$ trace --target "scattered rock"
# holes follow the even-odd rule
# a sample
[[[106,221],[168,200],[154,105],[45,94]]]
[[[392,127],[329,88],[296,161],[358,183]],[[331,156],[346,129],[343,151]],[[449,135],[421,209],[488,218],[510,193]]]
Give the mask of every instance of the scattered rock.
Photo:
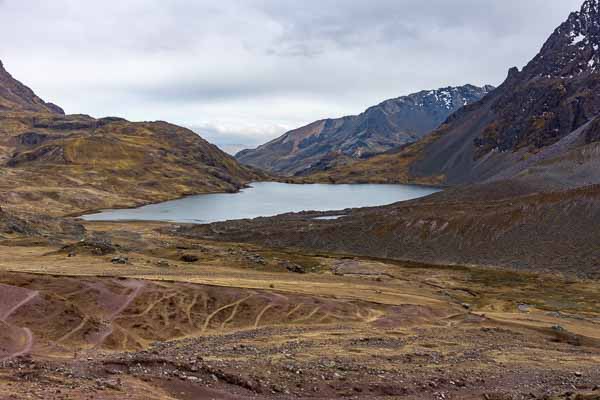
[[[69,257],[75,256],[77,254],[90,254],[96,256],[103,256],[115,253],[117,250],[117,246],[113,245],[109,240],[90,238],[92,239],[85,239],[75,243],[64,246],[61,250],[61,252],[67,253]]]
[[[267,263],[264,257],[261,256],[257,254],[248,254],[244,257],[246,257],[246,259],[254,263],[261,265],[266,265]]]
[[[193,263],[199,261],[199,257],[195,255],[187,254],[183,254],[180,259],[181,261],[189,263]]]
[[[129,261],[128,257],[122,256],[116,256],[111,259],[111,262],[114,264],[128,264],[129,262]]]
[[[524,313],[529,312],[530,308],[530,306],[526,304],[519,304],[517,307],[519,311]]]
[[[307,272],[305,268],[303,266],[287,261],[283,261],[279,264],[290,272],[303,274]]]

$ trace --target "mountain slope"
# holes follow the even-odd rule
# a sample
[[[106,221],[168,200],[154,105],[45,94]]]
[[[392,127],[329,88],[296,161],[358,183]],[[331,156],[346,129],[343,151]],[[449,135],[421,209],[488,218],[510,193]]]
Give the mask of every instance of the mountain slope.
[[[528,193],[530,188],[511,182],[498,183],[449,189],[426,198],[393,204],[388,206],[321,213],[286,214],[277,217],[224,222],[206,225],[180,227],[178,234],[188,237],[239,243],[244,242],[286,249],[295,248],[334,253],[423,262],[444,265],[480,265],[528,270],[561,272],[599,278],[597,244],[600,233],[600,185],[548,193]],[[346,215],[336,220],[324,220],[315,218],[331,214]]]
[[[600,213],[600,68],[596,68],[599,57],[600,0],[586,0],[580,12],[572,14],[553,34],[537,56],[520,72],[513,69],[504,84],[477,103],[464,107],[453,115],[438,129],[418,142],[389,153],[358,161],[304,178],[308,181],[363,182],[411,182],[445,184],[453,187],[425,198],[379,207],[324,213],[303,213],[245,221],[234,221],[203,226],[180,228],[179,233],[190,237],[254,243],[281,248],[297,247],[311,250],[444,264],[479,265],[536,270],[551,270],[600,278],[598,251]],[[314,219],[324,215],[344,215],[335,221]]]
[[[344,158],[357,159],[384,152],[401,145],[415,141],[438,126],[452,113],[465,105],[478,101],[494,88],[487,86],[481,88],[470,85],[459,87],[450,87],[437,90],[426,91],[385,101],[378,105],[370,108],[360,115],[317,121],[301,128],[288,132],[281,137],[261,146],[254,150],[243,150],[235,156],[240,162],[274,172],[287,175],[301,174],[325,160],[333,158]]]
[[[506,81],[482,100],[455,113],[438,129],[420,143],[409,147],[392,156],[386,155],[332,169],[311,178],[316,181],[336,176],[336,181],[370,180],[372,176],[380,176],[383,172],[387,181],[429,181],[433,179],[446,184],[457,184],[481,182],[493,179],[514,177],[532,166],[530,159],[540,158],[539,153],[553,145],[553,156],[573,149],[560,149],[556,145],[600,114],[600,17],[598,0],[586,0],[579,12],[572,13],[564,23],[554,31],[537,56],[520,71],[515,68],[511,69]],[[398,159],[405,159],[398,169],[386,171],[386,166]],[[599,139],[592,132],[579,144],[583,146]],[[512,174],[505,174],[510,169]]]
[[[6,110],[19,111],[46,112],[61,114],[65,112],[59,107],[51,103],[48,103],[39,98],[32,90],[15,79],[8,73],[0,60],[0,111],[8,111]]]
[[[60,215],[102,208],[124,207],[176,198],[184,195],[212,192],[236,191],[250,181],[265,178],[262,174],[238,164],[233,157],[226,154],[191,131],[165,122],[131,122],[118,118],[95,119],[86,115],[64,115],[59,108],[44,102],[29,89],[5,73],[0,73],[0,103],[4,108],[0,109],[0,202],[5,210]]]

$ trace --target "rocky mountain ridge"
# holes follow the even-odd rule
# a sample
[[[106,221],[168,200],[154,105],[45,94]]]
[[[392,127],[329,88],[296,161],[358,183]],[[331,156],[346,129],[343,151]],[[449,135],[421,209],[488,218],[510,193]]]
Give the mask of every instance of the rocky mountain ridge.
[[[598,0],[586,0],[580,11],[572,13],[552,34],[535,57],[520,71],[516,68],[511,68],[505,82],[480,101],[456,112],[439,128],[419,142],[391,155],[387,154],[364,161],[334,167],[309,178],[315,181],[333,179],[337,182],[366,181],[435,182],[450,185],[483,182],[496,179],[505,179],[528,173],[534,165],[530,161],[537,158],[546,170],[551,169],[551,159],[571,151],[577,151],[597,138],[592,121],[600,114],[600,69],[597,64],[600,57],[600,19]],[[600,176],[588,176],[579,182],[597,182]],[[560,147],[569,136],[570,147]],[[573,137],[579,134],[586,136],[578,140]],[[586,132],[579,131],[590,123]],[[513,171],[509,177],[506,173],[507,169]]]
[[[5,111],[10,110],[15,111],[46,112],[64,115],[64,111],[59,107],[54,104],[46,102],[37,96],[31,89],[12,77],[5,68],[0,59],[0,111]]]
[[[493,87],[488,85],[481,87],[467,85],[459,87],[448,87],[435,90],[427,90],[385,101],[368,109],[360,115],[348,116],[342,118],[321,120],[291,131],[276,139],[253,150],[243,150],[235,156],[240,162],[276,173],[286,175],[302,175],[319,167],[320,163],[333,161],[339,162],[345,159],[359,159],[368,157],[417,140],[438,126],[453,112],[484,97]]]

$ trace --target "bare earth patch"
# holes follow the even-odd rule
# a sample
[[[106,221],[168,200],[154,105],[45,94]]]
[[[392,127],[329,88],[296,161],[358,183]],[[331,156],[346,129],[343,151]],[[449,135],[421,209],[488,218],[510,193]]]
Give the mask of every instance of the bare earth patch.
[[[593,398],[600,376],[597,366],[600,361],[600,293],[597,281],[489,269],[438,266],[319,253],[286,252],[253,245],[186,239],[165,234],[164,223],[87,223],[87,237],[103,240],[118,250],[106,254],[90,252],[88,246],[43,245],[39,243],[12,245],[10,239],[0,246],[1,323],[6,327],[0,335],[0,398],[86,399],[213,399],[280,398],[526,399]],[[193,255],[194,262],[182,262],[182,255]]]

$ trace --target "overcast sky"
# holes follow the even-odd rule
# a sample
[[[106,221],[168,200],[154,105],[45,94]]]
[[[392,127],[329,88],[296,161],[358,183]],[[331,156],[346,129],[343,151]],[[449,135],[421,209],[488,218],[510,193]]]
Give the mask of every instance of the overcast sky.
[[[503,81],[510,66],[522,66],[535,55],[550,33],[573,11],[579,8],[583,0],[196,0],[0,0],[0,58],[13,75],[31,87],[43,98],[63,106],[68,113],[86,113],[97,117],[113,115],[135,120],[165,120],[193,128],[204,137],[218,144],[240,143],[253,146],[317,119],[358,113],[380,101],[421,90],[468,83],[497,85]]]

